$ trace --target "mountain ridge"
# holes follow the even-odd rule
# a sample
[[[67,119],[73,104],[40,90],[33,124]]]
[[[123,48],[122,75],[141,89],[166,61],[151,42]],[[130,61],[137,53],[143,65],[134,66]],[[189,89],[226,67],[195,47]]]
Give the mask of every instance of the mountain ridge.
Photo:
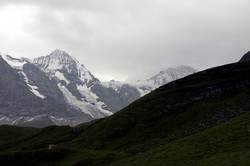
[[[153,86],[141,85],[112,81],[106,83],[101,81],[97,78],[75,58],[64,51],[58,49],[45,56],[34,58],[33,60],[25,58],[14,58],[9,55],[2,55],[3,58],[18,76],[25,85],[28,90],[42,103],[35,109],[41,109],[46,111],[39,111],[36,113],[29,116],[20,112],[17,117],[11,118],[5,114],[3,119],[0,118],[0,123],[20,125],[26,125],[28,121],[37,120],[38,124],[42,127],[39,118],[43,119],[45,122],[44,126],[51,125],[50,121],[57,125],[74,125],[109,116],[125,107],[134,101],[148,93],[161,85]],[[177,73],[176,77],[172,77],[172,79],[176,79],[180,77]],[[58,110],[53,113],[53,109]],[[13,102],[10,99],[9,102]],[[10,121],[6,121],[7,118]],[[191,74],[192,72],[186,73]]]

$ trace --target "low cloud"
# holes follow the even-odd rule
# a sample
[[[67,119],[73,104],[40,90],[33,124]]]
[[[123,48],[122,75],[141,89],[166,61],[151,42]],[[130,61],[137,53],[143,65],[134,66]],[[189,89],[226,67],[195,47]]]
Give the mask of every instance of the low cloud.
[[[33,14],[26,16],[21,27],[15,27],[21,32],[16,34],[14,39],[10,37],[12,32],[5,29],[0,32],[0,37],[5,40],[0,40],[0,47],[6,52],[12,53],[16,56],[25,56],[32,57],[44,55],[56,48],[62,49],[67,51],[78,59],[94,73],[98,76],[108,76],[118,79],[140,79],[148,77],[152,74],[169,67],[183,64],[190,65],[198,69],[203,69],[218,65],[237,61],[250,47],[250,35],[248,32],[250,28],[249,16],[250,12],[248,8],[250,4],[249,0],[206,0],[202,1],[198,0],[111,0],[104,1],[100,0],[76,0],[72,1],[68,0],[2,0],[0,3],[0,11],[7,7],[14,6],[17,11],[21,14],[28,8],[34,10]],[[8,24],[8,21],[3,22],[0,20],[4,24]]]

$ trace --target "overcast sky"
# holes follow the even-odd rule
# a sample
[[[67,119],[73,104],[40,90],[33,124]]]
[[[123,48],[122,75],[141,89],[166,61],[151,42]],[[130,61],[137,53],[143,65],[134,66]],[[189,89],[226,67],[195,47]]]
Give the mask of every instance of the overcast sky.
[[[182,64],[191,66],[199,70],[218,65],[237,61],[244,53],[250,49],[250,0],[0,0],[0,51],[18,57],[22,56],[32,58],[45,55],[57,48],[66,51],[76,58],[94,73],[93,74],[102,79],[109,79],[124,80],[134,78],[142,79],[147,77],[169,67],[177,66]]]

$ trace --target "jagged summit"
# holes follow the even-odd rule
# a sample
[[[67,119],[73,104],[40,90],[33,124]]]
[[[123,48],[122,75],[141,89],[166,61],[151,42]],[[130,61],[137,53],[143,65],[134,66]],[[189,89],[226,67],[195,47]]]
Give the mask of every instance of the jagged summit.
[[[52,58],[59,59],[62,61],[66,61],[64,60],[69,61],[73,61],[79,63],[77,59],[73,57],[68,53],[66,51],[58,49],[56,49],[48,55],[46,55]]]
[[[63,73],[64,76],[68,76],[67,75],[70,77],[69,79],[73,77],[76,77],[83,81],[83,83],[91,83],[99,80],[93,76],[89,70],[82,64],[77,60],[66,52],[58,49],[56,49],[51,53],[46,56],[42,56],[34,59],[33,62],[36,65],[42,70],[45,72],[51,74],[49,75],[54,75],[58,72]]]
[[[56,55],[67,56],[71,57],[70,56],[66,51],[58,49],[56,49],[51,53],[49,54],[52,55]]]
[[[250,51],[248,51],[240,60],[239,62],[249,62],[250,60]]]
[[[56,50],[52,52],[46,56],[42,56],[34,59],[33,62],[34,63],[38,65],[44,70],[58,70],[62,69],[66,67],[66,68],[73,65],[74,66],[77,64],[75,63],[79,63],[76,59],[70,56],[67,52],[57,49]]]

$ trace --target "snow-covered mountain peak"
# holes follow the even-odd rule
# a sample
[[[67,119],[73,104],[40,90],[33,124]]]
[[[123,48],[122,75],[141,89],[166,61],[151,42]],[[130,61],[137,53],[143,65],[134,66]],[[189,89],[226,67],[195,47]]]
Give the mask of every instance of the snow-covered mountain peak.
[[[77,60],[67,53],[67,52],[57,49],[56,50],[49,54],[49,55],[36,58],[32,62],[42,70],[47,73],[51,76],[59,76],[58,79],[63,80],[61,79],[65,80],[70,83],[72,81],[77,82],[80,84],[91,84],[94,82],[99,81],[99,80],[95,78],[87,68]]]
[[[70,56],[66,51],[58,49],[55,49],[51,54],[51,55],[60,56],[69,56],[70,58]]]
[[[71,57],[67,52],[57,49],[51,53],[50,54],[46,56],[42,56],[34,59],[33,62],[33,63],[37,64],[40,68],[44,70],[44,71],[51,72],[58,70],[62,70],[64,69],[69,71],[67,72],[72,72],[72,70],[76,70],[76,64],[79,63],[75,58]]]
[[[70,63],[69,62],[75,63],[73,62],[78,63],[79,63],[75,58],[70,55],[65,51],[57,49],[55,50],[48,55],[51,59],[58,59],[63,63],[68,63],[66,62]]]
[[[174,80],[176,80],[191,74],[196,72],[198,71],[194,69],[191,67],[182,65],[175,68],[172,67],[165,70],[159,72],[159,73],[152,77],[147,80],[148,84],[149,84],[156,88]]]

